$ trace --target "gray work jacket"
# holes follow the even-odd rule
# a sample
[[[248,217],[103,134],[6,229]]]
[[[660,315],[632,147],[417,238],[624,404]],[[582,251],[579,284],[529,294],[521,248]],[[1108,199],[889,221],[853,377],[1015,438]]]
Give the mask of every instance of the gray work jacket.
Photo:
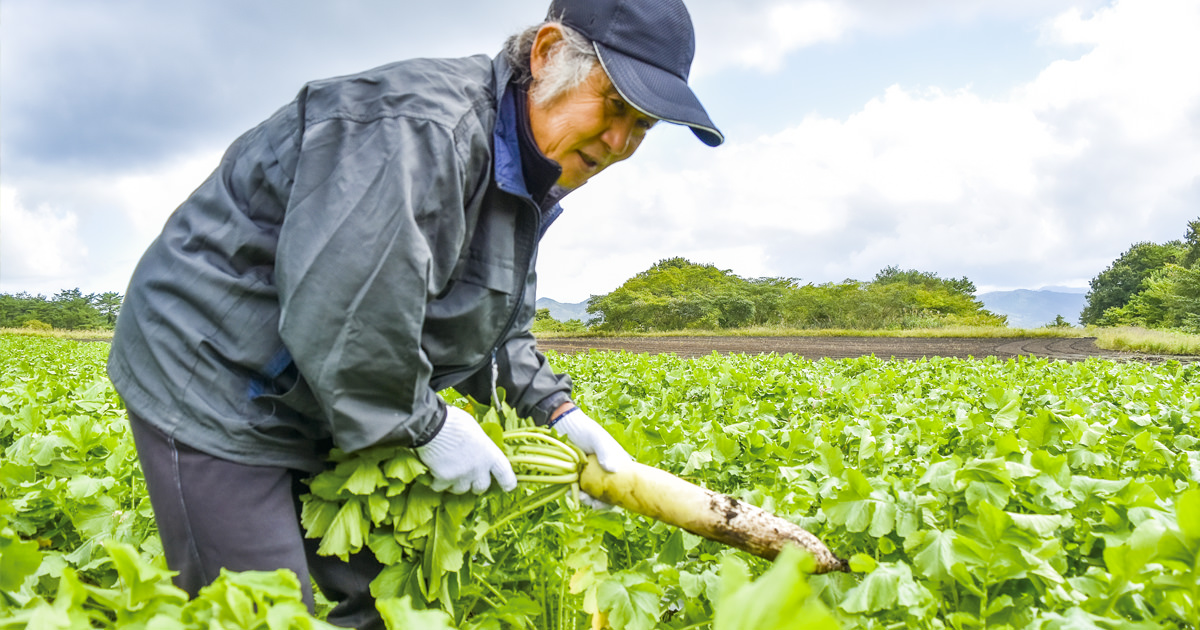
[[[328,441],[348,452],[380,443],[422,444],[436,434],[446,413],[437,391],[451,386],[482,401],[490,399],[493,356],[508,400],[521,414],[543,424],[554,407],[569,399],[570,379],[552,372],[528,330],[535,313],[535,260],[544,218],[525,190],[511,117],[497,118],[511,72],[503,58],[407,60],[355,75],[309,83],[291,103],[234,142],[213,174],[174,212],[135,270],[121,311],[108,364],[111,380],[131,411],[187,445],[236,462],[319,470]]]

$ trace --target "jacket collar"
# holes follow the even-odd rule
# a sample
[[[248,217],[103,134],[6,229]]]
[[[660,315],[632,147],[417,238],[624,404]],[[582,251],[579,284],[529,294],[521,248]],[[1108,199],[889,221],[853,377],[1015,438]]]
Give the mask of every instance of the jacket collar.
[[[518,115],[515,99],[517,90],[511,83],[512,71],[503,53],[493,59],[493,76],[496,99],[496,121],[493,131],[494,178],[497,186],[507,193],[532,200],[525,183],[520,154],[520,133]],[[541,226],[539,234],[539,240],[552,222],[564,211],[557,201],[565,195],[565,191],[555,186],[546,198],[551,204],[541,209]]]

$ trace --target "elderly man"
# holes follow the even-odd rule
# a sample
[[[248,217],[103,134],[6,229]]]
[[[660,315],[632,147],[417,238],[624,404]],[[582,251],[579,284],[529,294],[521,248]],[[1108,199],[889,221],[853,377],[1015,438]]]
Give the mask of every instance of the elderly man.
[[[535,312],[535,259],[539,240],[561,211],[559,199],[607,167],[632,155],[656,120],[688,125],[705,144],[718,145],[723,139],[686,83],[693,52],[691,20],[680,0],[555,0],[545,22],[510,38],[501,56],[403,61],[355,75],[309,83],[295,100],[234,142],[215,172],[173,214],[138,266],[129,286],[113,343],[108,372],[126,403],[169,565],[181,587],[193,594],[225,569],[293,569],[307,590],[310,574],[336,606],[329,621],[358,628],[379,626],[367,585],[380,568],[368,553],[345,563],[316,555],[296,516],[302,478],[318,470],[331,445],[350,452],[384,442],[413,446],[441,490],[483,492],[495,481],[506,491],[517,484],[509,463],[468,414],[443,402],[436,393],[448,386],[485,401],[498,383],[518,412],[563,433],[613,471],[629,457],[606,431],[572,404],[570,378],[552,373],[528,330]]]

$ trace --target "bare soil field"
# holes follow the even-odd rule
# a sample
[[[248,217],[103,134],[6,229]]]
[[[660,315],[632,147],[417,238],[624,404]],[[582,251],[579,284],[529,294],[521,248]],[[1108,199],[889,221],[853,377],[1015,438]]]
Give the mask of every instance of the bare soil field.
[[[537,340],[539,349],[570,353],[592,350],[617,350],[653,354],[672,353],[682,357],[697,357],[717,352],[723,354],[735,353],[754,354],[770,353],[798,355],[808,359],[832,358],[836,359],[872,355],[877,357],[911,360],[937,356],[967,358],[1032,356],[1058,360],[1079,361],[1094,357],[1107,359],[1160,362],[1168,360],[1191,361],[1200,357],[1181,357],[1103,350],[1096,347],[1094,338],[951,338],[839,337],[668,337],[576,338],[560,337]]]

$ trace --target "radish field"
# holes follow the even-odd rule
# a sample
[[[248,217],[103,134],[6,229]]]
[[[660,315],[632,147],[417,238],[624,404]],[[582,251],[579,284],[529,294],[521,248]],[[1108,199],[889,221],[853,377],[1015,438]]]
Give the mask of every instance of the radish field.
[[[325,553],[342,555],[366,548],[388,566],[373,585],[386,621],[392,628],[631,628],[795,629],[812,628],[1200,628],[1200,365],[1124,363],[1095,359],[1074,363],[1030,359],[889,361],[873,358],[811,361],[790,356],[713,355],[696,359],[611,352],[549,356],[556,369],[573,375],[577,403],[614,435],[638,461],[764,508],[813,532],[850,563],[854,572],[807,575],[813,561],[790,551],[771,563],[628,512],[582,507],[571,489],[524,482],[514,493],[459,496],[429,491],[428,474],[407,448],[375,448],[350,456],[335,452],[328,471],[312,479],[302,519]],[[0,350],[0,628],[329,628],[304,610],[294,574],[229,572],[191,601],[170,583],[120,401],[103,374],[108,345],[3,334]],[[492,410],[446,392],[447,401],[471,409],[489,430],[518,423],[509,409]]]

